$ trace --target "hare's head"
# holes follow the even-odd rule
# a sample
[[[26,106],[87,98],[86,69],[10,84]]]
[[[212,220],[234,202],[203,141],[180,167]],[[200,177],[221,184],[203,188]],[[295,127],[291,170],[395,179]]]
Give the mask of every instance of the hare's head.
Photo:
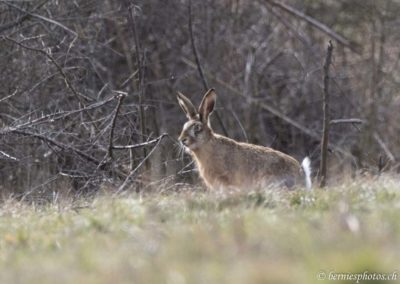
[[[204,96],[198,110],[194,106],[190,100],[179,92],[177,97],[179,104],[187,116],[188,120],[184,125],[181,133],[179,139],[183,145],[191,150],[195,150],[205,143],[209,141],[213,134],[209,121],[209,116],[211,113],[213,111],[216,99],[216,94],[214,90],[210,89]]]

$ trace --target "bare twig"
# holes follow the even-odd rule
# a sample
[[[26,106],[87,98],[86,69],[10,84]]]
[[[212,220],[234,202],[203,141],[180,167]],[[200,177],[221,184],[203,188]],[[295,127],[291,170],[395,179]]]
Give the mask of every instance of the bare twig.
[[[243,136],[245,140],[245,142],[248,142],[248,137],[246,131],[243,126],[242,123],[241,123],[239,118],[236,114],[234,110],[230,109],[230,111],[232,114],[232,115],[237,122],[243,134]]]
[[[0,27],[0,33],[1,33],[16,26],[20,24],[26,20],[30,18],[32,13],[47,3],[50,0],[47,0],[43,1],[36,6],[30,11],[25,12],[25,14],[14,21],[10,23],[5,24],[1,26]],[[12,4],[5,1],[2,1],[4,4],[4,2],[7,4]],[[23,9],[19,9],[20,11]]]
[[[86,101],[91,101],[92,99],[79,93],[73,86],[64,70],[50,54],[44,50],[31,47],[27,46],[22,43],[15,40],[9,37],[5,36],[1,37],[28,50],[32,51],[37,52],[44,55],[47,58],[54,64],[61,75],[62,76],[67,87],[73,94],[76,98],[81,106],[85,109],[85,103],[83,99],[88,100]],[[85,113],[90,120],[90,121],[94,121],[90,113],[86,111],[85,112]],[[94,123],[93,122],[94,129],[99,130],[96,124]]]
[[[75,110],[67,111],[62,111],[46,115],[42,115],[42,116],[36,119],[30,120],[27,122],[10,127],[2,129],[0,129],[0,134],[4,134],[11,131],[18,129],[24,128],[45,122],[53,122],[61,119],[65,119],[66,117],[86,111],[98,108],[114,100],[114,96],[109,98],[103,101],[95,103],[86,107]]]
[[[329,125],[344,124],[348,123],[353,124],[361,124],[365,123],[365,121],[361,119],[355,118],[349,118],[347,119],[334,119],[329,122],[331,124]]]
[[[266,0],[266,3],[279,8],[305,21],[311,25],[334,39],[339,43],[344,46],[348,48],[352,51],[358,54],[361,53],[359,49],[355,44],[350,42],[349,40],[344,37],[340,35],[324,24],[309,16],[282,2],[274,0]]]
[[[169,135],[165,133],[152,140],[145,142],[137,144],[132,145],[118,146],[111,146],[116,150],[133,149],[139,148],[151,145],[156,143],[165,137]]]
[[[323,133],[321,145],[321,158],[319,174],[320,187],[325,187],[326,183],[327,175],[327,159],[328,151],[329,129],[330,124],[329,122],[330,118],[329,113],[329,104],[330,100],[329,91],[329,68],[332,60],[332,56],[333,46],[331,41],[329,41],[325,62],[323,67],[324,71],[324,81],[323,104],[323,115],[324,113],[323,122]]]
[[[373,135],[374,140],[377,142],[384,152],[391,162],[395,162],[396,160],[395,156],[394,155],[390,150],[388,147],[381,138],[377,132],[374,132]]]
[[[76,37],[79,35],[74,31],[62,24],[61,23],[54,20],[35,13],[33,13],[29,11],[27,11],[7,1],[1,2],[4,3],[9,6],[14,8],[32,17],[37,18],[43,21],[56,25],[61,28],[67,31],[72,34]],[[47,1],[43,3],[43,4],[47,2]]]
[[[192,9],[191,0],[189,0],[188,3],[188,11],[189,21],[188,23],[190,40],[192,49],[196,64],[198,72],[204,88],[206,92],[209,88],[209,86],[203,72],[202,65],[201,65],[194,39],[193,31],[192,18]]]
[[[8,159],[16,161],[19,161],[19,159],[12,156],[0,150],[0,154],[7,158]]]
[[[142,144],[146,136],[146,126],[144,109],[143,104],[143,97],[145,93],[145,86],[144,82],[145,76],[144,55],[142,55],[138,33],[135,18],[133,14],[134,5],[129,5],[129,1],[127,2],[128,10],[128,20],[135,43],[136,59],[137,68],[139,79],[138,83],[139,101],[138,100],[139,108],[140,127],[141,139]],[[132,169],[134,165],[134,154],[131,150],[130,156],[131,156],[130,168]],[[147,155],[147,150],[143,147],[143,156],[146,157]]]
[[[11,38],[6,36],[2,36],[2,38],[7,40],[25,49],[32,51],[37,52],[43,55],[51,61],[57,69],[63,78],[67,87],[79,101],[83,106],[85,104],[82,100],[82,98],[86,100],[90,100],[91,99],[81,94],[74,88],[63,69],[57,62],[49,53],[42,49],[35,48],[27,46],[22,43],[15,40]]]
[[[12,97],[16,95],[18,91],[18,89],[16,89],[12,94],[5,97],[1,99],[0,98],[0,103],[7,100]]]
[[[198,72],[204,88],[204,92],[205,92],[210,89],[202,68],[197,49],[194,39],[193,31],[192,16],[192,11],[191,0],[189,0],[188,5],[188,12],[189,20],[188,24],[189,28],[189,33],[192,50],[195,60]],[[228,136],[228,133],[224,125],[220,116],[219,115],[218,111],[214,111],[214,114],[220,126],[222,131],[225,136]]]
[[[111,125],[109,140],[108,153],[108,157],[112,159],[113,157],[112,153],[113,147],[113,142],[114,130],[116,122],[116,119],[118,115],[122,102],[126,95],[120,94],[116,97],[118,98],[118,102],[116,107],[115,110]]]
[[[69,150],[75,153],[86,160],[97,165],[99,164],[99,161],[93,157],[87,154],[82,151],[75,148],[69,145],[64,144],[41,134],[26,131],[20,130],[14,130],[10,133],[13,133],[25,136],[29,136],[50,144],[51,144],[63,150]]]
[[[116,195],[125,189],[129,183],[131,179],[135,174],[137,171],[146,161],[152,154],[155,151],[162,140],[162,138],[166,136],[165,134],[164,134],[157,138],[158,140],[156,144],[144,159],[142,159],[140,163],[132,170],[122,184],[115,193],[115,195]]]

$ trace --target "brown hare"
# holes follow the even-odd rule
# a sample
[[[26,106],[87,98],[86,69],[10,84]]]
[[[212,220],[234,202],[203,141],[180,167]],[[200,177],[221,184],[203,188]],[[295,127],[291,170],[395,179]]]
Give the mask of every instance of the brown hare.
[[[214,108],[216,100],[216,92],[211,88],[204,96],[198,110],[194,106],[190,100],[179,92],[177,97],[179,104],[184,111],[188,119],[184,125],[181,133],[179,139],[186,149],[192,156],[196,163],[201,177],[209,188],[218,189],[230,189],[249,190],[272,185],[283,185],[289,188],[301,184],[300,181],[304,181],[307,189],[311,189],[310,168],[310,161],[308,157],[305,158],[300,166],[299,162],[292,157],[281,152],[266,147],[245,143],[239,142],[221,135],[214,133],[210,125],[209,116],[212,112]]]

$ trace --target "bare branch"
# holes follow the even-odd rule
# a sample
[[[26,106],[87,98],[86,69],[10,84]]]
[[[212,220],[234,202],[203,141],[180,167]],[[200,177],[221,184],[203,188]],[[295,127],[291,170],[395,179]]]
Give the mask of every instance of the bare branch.
[[[145,73],[144,56],[141,49],[135,18],[133,14],[134,5],[129,5],[129,1],[127,1],[128,15],[128,20],[135,43],[136,59],[137,68],[139,79],[137,87],[139,94],[139,102],[138,100],[139,108],[139,114],[140,122],[141,141],[143,144],[146,134],[146,125],[144,109],[143,104],[143,97],[145,93],[145,83],[144,85]],[[131,152],[131,171],[134,164],[133,156],[133,152]],[[143,156],[146,157],[147,155],[147,151],[144,147],[143,152]]]
[[[348,48],[355,53],[360,54],[361,52],[357,46],[344,37],[338,34],[324,24],[309,16],[282,2],[274,0],[266,0],[266,3],[279,8],[305,21],[314,27],[328,35],[334,39],[339,43],[344,46]]]
[[[20,24],[31,17],[31,15],[29,15],[47,3],[50,0],[46,0],[40,3],[32,9],[32,11],[27,12],[26,11],[24,15],[20,17],[16,20],[10,23],[5,24],[1,26],[0,27],[0,33],[1,33],[16,26]],[[7,4],[12,4],[5,1],[0,1]],[[20,10],[22,10],[21,8]]]
[[[43,21],[56,25],[72,34],[76,37],[79,35],[74,31],[62,24],[61,23],[54,20],[35,13],[33,13],[29,11],[27,11],[7,1],[2,2],[9,6],[14,8],[32,17],[37,18]],[[47,1],[43,3],[44,5]]]
[[[166,136],[165,134],[164,134],[157,138],[158,140],[156,144],[144,159],[132,170],[131,171],[125,180],[115,193],[115,195],[119,193],[125,189],[129,183],[131,179],[137,171],[146,161],[153,153],[158,147],[158,146],[162,140],[162,138]]]
[[[12,156],[0,150],[0,154],[4,156],[8,159],[16,161],[19,161],[19,159]]]
[[[192,50],[195,60],[198,72],[204,88],[204,92],[208,91],[210,89],[203,71],[194,39],[192,23],[192,11],[191,0],[189,0],[188,5],[189,22],[188,23],[189,29],[189,33]],[[220,116],[219,115],[218,111],[214,111],[214,114],[220,126],[222,131],[225,136],[228,136],[228,133],[224,125]]]
[[[132,145],[118,146],[112,146],[112,148],[116,150],[133,149],[139,148],[151,145],[158,142],[159,141],[165,137],[169,135],[165,133],[155,139],[145,142],[137,144]]]
[[[361,119],[355,118],[350,118],[346,119],[336,119],[329,121],[330,125],[343,124],[347,123],[354,124],[361,124],[365,123],[365,121]]]
[[[373,135],[373,137],[382,149],[391,162],[395,162],[396,160],[395,156],[393,154],[388,147],[381,138],[377,132],[374,132]]]
[[[324,71],[324,76],[323,109],[323,132],[321,146],[321,157],[319,174],[320,188],[325,187],[327,178],[327,166],[328,148],[330,119],[329,106],[330,101],[329,86],[329,69],[332,59],[333,46],[331,41],[329,41],[325,62],[323,67]]]
[[[99,161],[93,157],[69,145],[64,144],[55,140],[40,134],[21,130],[14,130],[10,132],[13,133],[25,136],[29,136],[53,145],[63,150],[69,150],[75,153],[86,160],[97,165],[99,164]]]
[[[120,94],[116,97],[118,98],[118,102],[114,112],[114,114],[111,125],[109,140],[108,153],[108,157],[112,159],[113,142],[114,130],[116,122],[116,119],[118,115],[123,99],[127,96]]]
[[[75,89],[71,83],[63,69],[57,62],[49,53],[44,50],[31,47],[27,46],[22,43],[15,40],[11,38],[6,36],[2,36],[2,38],[7,40],[25,49],[43,54],[46,57],[55,65],[57,69],[64,79],[65,83],[67,87],[74,95],[79,101],[83,106],[85,104],[83,103],[82,98],[86,100],[91,100],[91,99],[81,94],[76,90]]]
[[[12,94],[5,97],[1,99],[0,98],[0,103],[7,100],[12,97],[16,95],[18,91],[18,89],[16,89]]]

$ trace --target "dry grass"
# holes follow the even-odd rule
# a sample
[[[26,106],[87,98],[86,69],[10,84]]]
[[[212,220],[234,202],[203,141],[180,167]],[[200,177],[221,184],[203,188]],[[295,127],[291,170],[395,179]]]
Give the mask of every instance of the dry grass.
[[[360,181],[309,193],[303,192],[256,192],[244,193],[186,192],[163,194],[133,195],[115,198],[103,196],[90,201],[84,200],[37,206],[8,200],[0,206],[0,283],[198,283],[331,283],[327,281],[319,281],[316,276],[319,271],[354,272],[374,272],[391,273],[399,269],[400,233],[400,193],[399,180],[382,176],[379,180]]]

